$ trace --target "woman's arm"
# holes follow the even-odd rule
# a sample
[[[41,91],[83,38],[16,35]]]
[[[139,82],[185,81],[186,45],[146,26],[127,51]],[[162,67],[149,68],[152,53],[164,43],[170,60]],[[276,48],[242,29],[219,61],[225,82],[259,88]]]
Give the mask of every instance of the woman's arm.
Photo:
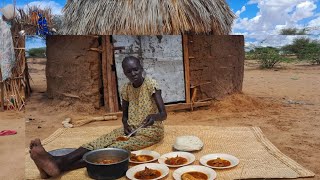
[[[152,95],[156,103],[157,107],[159,111],[159,112],[160,113],[156,114],[156,117],[155,121],[162,121],[166,119],[167,118],[167,114],[163,100],[161,94],[161,90],[156,90],[156,92]]]
[[[147,116],[143,123],[145,124],[144,127],[146,127],[154,124],[155,121],[162,121],[166,119],[167,118],[167,114],[163,100],[161,94],[161,90],[156,90],[154,94],[152,96],[154,99],[156,103],[159,113],[155,114],[151,114]]]
[[[129,102],[122,99],[122,108],[123,112],[122,121],[124,129],[125,134],[130,134],[132,130],[130,126],[128,124],[128,112]]]

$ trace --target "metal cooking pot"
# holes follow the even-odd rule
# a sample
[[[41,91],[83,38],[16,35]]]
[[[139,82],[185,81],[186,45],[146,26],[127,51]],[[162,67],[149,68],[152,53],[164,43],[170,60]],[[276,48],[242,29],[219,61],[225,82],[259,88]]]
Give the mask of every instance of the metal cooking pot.
[[[84,154],[83,159],[87,164],[87,171],[89,176],[94,179],[105,180],[117,179],[125,175],[125,174],[128,169],[129,164],[130,152],[126,150],[117,148],[103,148],[105,149],[100,149],[91,151]],[[115,163],[109,164],[99,164],[95,162],[97,162],[105,159],[114,160],[118,160],[120,161]]]

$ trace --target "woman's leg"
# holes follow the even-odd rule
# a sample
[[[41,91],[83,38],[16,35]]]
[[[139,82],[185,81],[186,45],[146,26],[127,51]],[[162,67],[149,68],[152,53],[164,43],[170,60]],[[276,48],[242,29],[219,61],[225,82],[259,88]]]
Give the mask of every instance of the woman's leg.
[[[81,147],[74,151],[64,156],[59,157],[50,155],[43,147],[40,140],[36,138],[36,140],[31,141],[30,148],[30,155],[33,160],[38,168],[40,172],[40,174],[42,178],[46,178],[52,176],[57,176],[61,174],[61,172],[68,170],[71,168],[73,169],[80,168],[85,166],[85,163],[81,161],[84,154],[90,150]]]
[[[85,144],[81,147],[70,153],[66,155],[60,157],[51,155],[45,150],[41,144],[40,140],[38,139],[31,141],[30,146],[30,155],[33,160],[37,166],[40,172],[41,178],[46,178],[50,176],[57,176],[63,172],[80,168],[85,167],[85,163],[82,159],[83,155],[91,150],[104,148],[108,147],[114,143],[116,138],[120,136],[124,135],[123,128],[119,128],[114,130],[110,133],[100,137],[92,142]]]

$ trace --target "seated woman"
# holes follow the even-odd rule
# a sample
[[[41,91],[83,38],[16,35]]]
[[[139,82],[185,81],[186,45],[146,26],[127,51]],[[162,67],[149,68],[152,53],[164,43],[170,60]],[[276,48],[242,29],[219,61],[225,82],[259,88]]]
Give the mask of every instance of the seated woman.
[[[122,65],[124,73],[130,82],[124,85],[121,92],[123,111],[123,119],[122,117],[123,128],[119,128],[112,131],[111,133],[104,135],[93,141],[83,145],[69,154],[60,157],[52,156],[43,148],[39,139],[31,140],[30,147],[30,155],[40,171],[41,178],[47,178],[51,176],[58,176],[63,172],[85,167],[85,162],[81,159],[85,153],[90,151],[102,148],[113,147],[125,149],[130,151],[137,150],[150,146],[159,142],[164,138],[164,130],[162,121],[166,119],[167,115],[159,87],[155,80],[143,76],[144,71],[139,59],[132,56],[124,58]],[[144,127],[136,132],[135,136],[130,137],[128,141],[116,141],[116,138],[128,134],[141,125]]]

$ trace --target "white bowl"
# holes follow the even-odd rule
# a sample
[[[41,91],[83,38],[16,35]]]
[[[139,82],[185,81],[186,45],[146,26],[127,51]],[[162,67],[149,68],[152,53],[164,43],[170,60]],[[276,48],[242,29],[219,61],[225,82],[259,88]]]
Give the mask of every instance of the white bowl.
[[[173,172],[173,178],[176,180],[181,180],[182,173],[183,174],[187,172],[191,172],[194,171],[201,172],[207,175],[208,176],[208,180],[212,180],[216,178],[217,174],[216,173],[213,169],[206,167],[198,165],[189,165],[191,166],[187,166],[179,168]]]
[[[234,167],[238,165],[239,163],[239,159],[234,156],[228,154],[224,154],[218,153],[216,154],[209,154],[201,157],[200,159],[200,163],[205,166],[216,169],[225,169]],[[210,160],[216,159],[219,158],[224,159],[230,161],[231,165],[226,167],[218,167],[210,166],[206,163]]]
[[[195,156],[193,154],[186,152],[171,152],[166,154],[165,154],[161,156],[158,160],[159,163],[162,164],[163,164],[169,167],[179,167],[188,165],[194,162],[195,160]],[[168,158],[178,157],[176,156],[182,157],[187,159],[187,163],[180,165],[169,165],[165,163],[165,160]]]
[[[139,151],[134,151],[130,152],[133,154],[140,155],[148,155],[153,157],[153,159],[148,161],[141,162],[137,161],[131,161],[129,158],[129,162],[133,163],[140,164],[151,162],[157,160],[160,156],[160,154],[159,153],[155,151],[145,150],[137,150]]]
[[[148,168],[157,170],[161,172],[161,176],[157,178],[153,179],[154,180],[163,178],[169,174],[169,168],[166,166],[161,164],[155,163],[147,163],[145,164],[141,164],[133,167],[129,169],[126,173],[127,178],[131,179],[132,180],[139,180],[134,177],[134,176],[136,173],[145,169],[145,167],[149,167]]]

